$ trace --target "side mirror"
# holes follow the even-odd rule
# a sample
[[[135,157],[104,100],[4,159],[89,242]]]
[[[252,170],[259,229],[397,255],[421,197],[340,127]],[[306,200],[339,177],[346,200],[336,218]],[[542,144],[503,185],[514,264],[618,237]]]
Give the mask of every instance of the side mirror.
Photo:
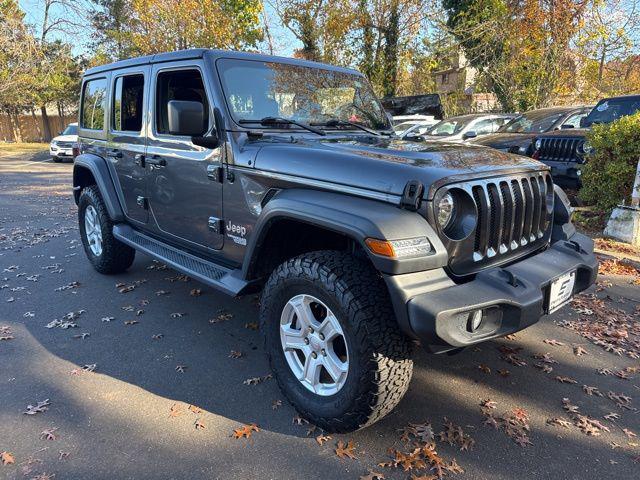
[[[475,138],[478,136],[476,131],[471,130],[463,134],[463,139],[465,140]]]
[[[168,121],[169,133],[175,135],[197,136],[203,134],[205,130],[204,121],[204,107],[201,102],[191,101],[172,100],[168,102]]]
[[[580,128],[585,128],[587,125],[586,121],[586,117],[582,117],[580,120]]]

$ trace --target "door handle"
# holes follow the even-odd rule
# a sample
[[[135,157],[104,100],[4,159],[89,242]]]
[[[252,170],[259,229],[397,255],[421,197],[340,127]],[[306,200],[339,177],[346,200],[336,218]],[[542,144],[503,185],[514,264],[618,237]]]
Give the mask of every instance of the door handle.
[[[144,168],[145,164],[145,156],[142,154],[136,154],[134,157],[134,163],[139,166]]]
[[[107,157],[112,158],[122,158],[123,156],[122,152],[118,150],[114,149],[115,150],[112,150],[107,153]]]
[[[154,155],[150,157],[145,159],[145,163],[148,164],[155,166],[163,167],[167,165],[166,159],[163,158],[158,155]]]

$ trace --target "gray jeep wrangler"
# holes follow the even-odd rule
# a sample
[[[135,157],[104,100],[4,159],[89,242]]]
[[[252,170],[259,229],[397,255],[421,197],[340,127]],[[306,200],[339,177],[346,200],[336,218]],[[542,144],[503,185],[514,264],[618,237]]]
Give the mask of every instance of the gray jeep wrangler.
[[[284,394],[303,416],[327,431],[349,431],[370,425],[392,410],[406,392],[412,373],[411,347],[417,343],[432,353],[451,352],[523,329],[564,305],[573,295],[594,283],[598,269],[591,240],[573,229],[568,199],[553,183],[548,168],[535,160],[479,147],[397,140],[387,117],[365,77],[356,71],[300,60],[212,50],[190,50],[126,60],[88,70],[83,78],[79,128],[80,154],[75,161],[73,178],[80,233],[87,257],[98,273],[120,273],[130,267],[138,250],[207,285],[233,296],[262,291],[259,322],[272,370]]]

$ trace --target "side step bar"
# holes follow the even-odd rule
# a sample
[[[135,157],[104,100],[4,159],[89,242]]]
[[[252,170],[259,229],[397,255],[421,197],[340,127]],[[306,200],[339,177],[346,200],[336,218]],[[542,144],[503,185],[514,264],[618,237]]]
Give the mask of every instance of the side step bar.
[[[119,240],[137,250],[147,254],[175,269],[203,283],[233,296],[238,296],[250,283],[233,275],[238,271],[221,266],[198,257],[184,252],[158,240],[143,234],[124,224],[116,224],[113,229],[114,236]]]

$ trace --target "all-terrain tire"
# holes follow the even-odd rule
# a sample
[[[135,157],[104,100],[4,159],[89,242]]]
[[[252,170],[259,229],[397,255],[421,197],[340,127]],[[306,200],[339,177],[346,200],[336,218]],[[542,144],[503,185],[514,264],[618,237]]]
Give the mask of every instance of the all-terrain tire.
[[[348,432],[373,424],[391,411],[399,402],[407,391],[412,374],[411,344],[400,331],[394,315],[388,293],[382,279],[368,262],[345,253],[332,251],[319,251],[302,255],[284,262],[271,274],[262,294],[260,320],[270,365],[283,393],[304,418],[328,432]],[[307,389],[294,375],[286,360],[280,337],[280,325],[283,308],[290,299],[299,294],[311,295],[326,304],[338,319],[349,351],[349,363],[346,381],[338,392],[330,396],[321,396]]]
[[[113,274],[120,273],[128,269],[133,263],[135,256],[135,249],[132,248],[116,239],[113,235],[113,223],[110,218],[103,200],[97,186],[93,185],[85,188],[81,192],[78,204],[78,213],[80,233],[85,252],[89,260],[97,271],[103,274]],[[90,205],[96,210],[102,233],[102,251],[99,255],[95,255],[89,245],[85,229],[85,211]]]

